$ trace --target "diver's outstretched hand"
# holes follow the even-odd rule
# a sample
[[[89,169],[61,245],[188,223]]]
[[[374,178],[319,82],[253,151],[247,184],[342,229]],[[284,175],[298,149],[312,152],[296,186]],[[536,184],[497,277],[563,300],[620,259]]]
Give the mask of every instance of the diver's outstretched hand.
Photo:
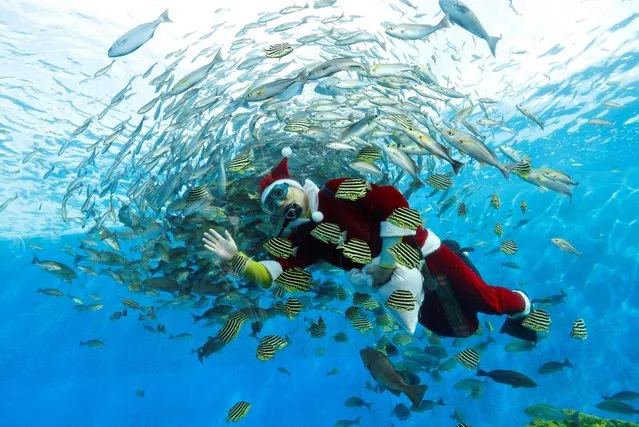
[[[238,249],[236,244],[229,232],[226,230],[224,231],[226,238],[223,237],[213,229],[209,229],[207,233],[206,231],[202,240],[206,249],[214,253],[224,260],[228,261],[233,258],[234,255],[238,253]]]
[[[394,268],[390,268],[382,267],[378,265],[368,265],[363,268],[363,272],[370,275],[372,278],[372,284],[373,288],[379,287],[387,283],[390,279],[394,271]]]

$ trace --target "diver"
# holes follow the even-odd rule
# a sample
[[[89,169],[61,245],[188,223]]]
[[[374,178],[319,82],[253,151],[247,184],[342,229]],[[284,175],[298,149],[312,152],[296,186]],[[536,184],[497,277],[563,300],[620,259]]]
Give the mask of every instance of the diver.
[[[411,209],[403,195],[394,187],[371,184],[363,180],[342,178],[330,180],[320,188],[308,179],[302,184],[290,178],[288,167],[289,147],[282,150],[283,158],[260,183],[259,190],[263,210],[270,215],[284,217],[281,233],[289,224],[293,227],[287,239],[294,251],[279,253],[273,259],[256,262],[240,251],[228,230],[224,237],[212,229],[204,234],[203,245],[228,263],[235,274],[257,283],[264,289],[270,288],[273,282],[282,282],[290,270],[288,280],[295,280],[295,272],[322,260],[346,271],[355,290],[372,294],[387,307],[395,319],[407,331],[414,333],[417,322],[438,335],[452,337],[469,337],[479,328],[477,313],[509,316],[501,331],[519,338],[536,341],[536,333],[522,326],[521,322],[531,311],[531,302],[524,292],[486,284],[470,261],[465,250],[453,241],[442,241],[430,230],[423,227],[419,212]],[[420,255],[419,264],[411,267],[397,261],[400,246],[403,252],[409,247]]]

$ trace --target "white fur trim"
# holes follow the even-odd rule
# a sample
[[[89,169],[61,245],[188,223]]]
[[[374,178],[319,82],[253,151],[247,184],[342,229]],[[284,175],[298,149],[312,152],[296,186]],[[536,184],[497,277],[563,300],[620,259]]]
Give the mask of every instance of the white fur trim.
[[[532,305],[529,298],[528,297],[524,292],[516,290],[512,291],[520,295],[524,300],[525,306],[523,311],[522,312],[512,315],[508,316],[513,319],[524,317],[529,315],[532,309]]]
[[[319,211],[314,211],[311,216],[313,221],[317,223],[322,222],[323,218],[324,218],[323,214]]]
[[[281,266],[277,261],[269,260],[263,260],[265,261],[260,261],[259,264],[261,264],[266,268],[269,273],[271,277],[272,282],[273,281],[283,272],[283,268]]]
[[[261,196],[261,202],[263,205],[265,201],[268,196],[269,193],[275,185],[283,183],[287,184],[290,186],[303,190],[303,189],[302,185],[298,183],[298,182],[291,179],[281,179],[275,181],[271,184],[265,188]]]
[[[289,157],[292,155],[292,149],[289,147],[284,147],[281,151],[281,155],[288,158]]]
[[[391,222],[385,221],[380,222],[380,237],[395,237],[408,236],[415,235],[417,231],[397,226]]]
[[[421,249],[423,257],[431,254],[440,248],[441,244],[440,238],[433,233],[430,229],[427,229],[428,234],[425,242]]]

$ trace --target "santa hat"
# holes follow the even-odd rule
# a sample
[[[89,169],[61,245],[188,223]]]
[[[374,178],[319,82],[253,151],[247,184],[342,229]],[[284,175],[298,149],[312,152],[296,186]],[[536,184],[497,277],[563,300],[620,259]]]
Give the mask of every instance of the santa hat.
[[[263,178],[259,186],[259,192],[262,204],[264,203],[270,192],[277,184],[286,184],[304,191],[303,186],[298,182],[292,179],[291,179],[288,167],[288,159],[291,155],[292,151],[288,146],[282,149],[281,153],[284,158],[272,169],[270,173]],[[322,212],[313,212],[312,217],[313,221],[317,222],[321,222],[323,218]]]

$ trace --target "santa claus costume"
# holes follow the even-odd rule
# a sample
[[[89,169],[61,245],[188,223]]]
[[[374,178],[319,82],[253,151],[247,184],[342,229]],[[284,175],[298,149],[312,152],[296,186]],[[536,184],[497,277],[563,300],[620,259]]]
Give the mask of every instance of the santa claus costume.
[[[281,183],[302,190],[308,199],[310,218],[299,218],[291,223],[292,228],[287,238],[297,250],[295,255],[258,262],[268,272],[269,282],[275,281],[284,271],[295,268],[303,268],[322,260],[351,273],[350,277],[360,285],[364,275],[359,271],[378,262],[384,239],[392,238],[419,251],[423,259],[419,266],[412,268],[397,264],[390,281],[380,287],[367,290],[388,308],[389,297],[397,290],[410,292],[416,305],[412,308],[389,309],[402,326],[413,333],[417,322],[441,336],[469,336],[478,329],[477,312],[518,317],[527,315],[531,308],[530,301],[524,293],[486,284],[461,257],[447,246],[430,230],[422,227],[418,212],[411,209],[402,194],[394,187],[371,184],[359,179],[338,178],[326,182],[321,188],[308,179],[302,184],[292,179],[287,168],[290,149],[283,149],[284,157],[261,182],[259,188],[262,203],[266,202],[271,191]],[[370,249],[370,259],[348,253],[349,241]],[[340,242],[326,237],[325,230],[337,230],[342,238]],[[253,270],[247,277],[255,278],[257,273]],[[261,283],[265,287],[270,287],[270,283]]]

